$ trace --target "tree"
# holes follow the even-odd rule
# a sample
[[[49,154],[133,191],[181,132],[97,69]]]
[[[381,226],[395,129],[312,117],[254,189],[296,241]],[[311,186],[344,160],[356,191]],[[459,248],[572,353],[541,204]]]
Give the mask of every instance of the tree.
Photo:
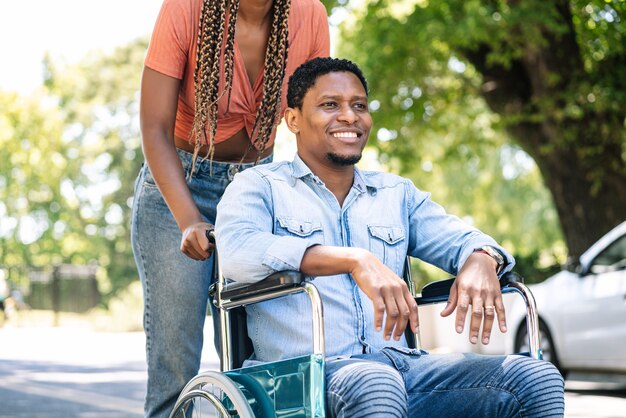
[[[87,57],[75,68],[76,74],[68,73],[65,69],[52,70],[47,81],[51,93],[63,98],[64,110],[70,123],[83,127],[76,139],[84,147],[93,141],[97,144],[90,151],[95,169],[99,171],[100,178],[90,180],[108,189],[102,196],[102,206],[97,224],[97,236],[104,241],[106,249],[99,257],[99,262],[106,267],[112,290],[116,291],[138,277],[130,243],[130,224],[132,201],[134,193],[133,186],[143,160],[139,128],[139,91],[141,72],[147,46],[147,39],[139,39],[108,54],[96,54]]]
[[[43,267],[61,263],[85,264],[96,261],[107,272],[99,281],[106,296],[111,296],[137,278],[130,242],[129,229],[134,180],[143,161],[140,145],[138,117],[138,95],[140,75],[147,42],[139,40],[109,53],[93,52],[78,63],[65,64],[45,59],[45,79],[43,88],[33,97],[19,97],[13,94],[0,94],[0,106],[6,110],[0,118],[0,210],[0,265]]]
[[[373,0],[360,7],[336,8],[334,17],[351,14],[341,25],[341,54],[352,58],[362,66],[369,79],[376,104],[379,131],[377,147],[392,160],[400,160],[400,171],[410,172],[416,158],[428,153],[437,140],[445,142],[448,153],[463,152],[461,146],[471,147],[476,156],[488,143],[501,149],[510,139],[535,161],[552,198],[570,255],[577,256],[603,234],[626,218],[626,25],[624,21],[625,1],[503,1],[453,0],[432,2],[425,0],[401,1]],[[471,171],[459,171],[457,177],[472,176]],[[497,132],[509,133],[505,138]]]
[[[76,179],[76,187],[83,191],[82,209],[88,208],[91,213],[92,226],[86,231],[99,252],[95,256],[99,263],[106,268],[110,288],[104,290],[114,293],[138,277],[130,245],[130,222],[134,180],[143,161],[140,145],[140,137],[138,119],[138,101],[141,70],[147,44],[146,39],[140,39],[106,54],[95,52],[87,56],[76,65],[62,66],[48,62],[45,84],[51,96],[58,98],[65,125],[75,147],[80,150],[82,162],[81,176]]]
[[[70,261],[80,253],[86,241],[77,231],[84,227],[81,218],[75,215],[79,208],[78,202],[66,187],[65,181],[79,172],[79,162],[69,150],[71,146],[63,138],[63,121],[54,111],[55,105],[54,101],[47,102],[40,97],[22,98],[14,94],[2,93],[0,97],[0,106],[5,110],[0,117],[0,200],[0,265],[11,267],[19,265],[45,265]]]

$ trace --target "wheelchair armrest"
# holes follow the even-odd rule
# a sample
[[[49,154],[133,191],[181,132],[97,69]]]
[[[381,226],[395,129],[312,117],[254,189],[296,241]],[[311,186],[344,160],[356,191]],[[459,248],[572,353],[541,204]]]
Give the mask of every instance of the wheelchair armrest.
[[[421,296],[416,297],[416,301],[418,305],[423,305],[428,304],[439,303],[447,301],[450,293],[450,290],[455,278],[448,279],[432,282],[424,286],[422,290]],[[511,283],[523,283],[523,278],[514,272],[507,272],[499,279],[501,290],[506,290]]]
[[[298,287],[304,282],[305,277],[301,272],[288,270],[274,273],[259,282],[253,283],[230,283],[225,286],[221,293],[222,300],[229,300],[234,301],[250,297],[259,296],[290,288]]]

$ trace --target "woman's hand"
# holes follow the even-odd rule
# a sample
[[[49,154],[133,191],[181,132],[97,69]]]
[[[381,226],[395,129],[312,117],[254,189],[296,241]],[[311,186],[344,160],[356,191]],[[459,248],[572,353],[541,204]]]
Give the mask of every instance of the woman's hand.
[[[182,238],[180,248],[185,255],[195,260],[203,261],[209,258],[215,248],[214,244],[210,243],[207,237],[207,231],[213,228],[213,225],[203,222],[198,222],[189,226],[183,230]]]

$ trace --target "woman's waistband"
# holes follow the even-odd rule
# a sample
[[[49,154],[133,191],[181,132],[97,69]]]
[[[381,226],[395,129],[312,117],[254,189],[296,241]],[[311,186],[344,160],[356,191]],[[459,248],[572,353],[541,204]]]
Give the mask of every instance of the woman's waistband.
[[[215,176],[225,176],[232,177],[235,173],[257,165],[272,162],[273,154],[260,159],[258,163],[249,163],[227,162],[212,160],[209,157],[197,155],[193,176],[199,173],[206,173]],[[184,169],[187,174],[193,166],[193,153],[177,148],[176,149]]]

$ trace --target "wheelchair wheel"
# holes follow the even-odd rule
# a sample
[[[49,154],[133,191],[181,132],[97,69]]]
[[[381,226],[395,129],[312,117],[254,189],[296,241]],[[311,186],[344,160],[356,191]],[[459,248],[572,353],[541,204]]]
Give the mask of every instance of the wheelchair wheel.
[[[567,376],[567,371],[561,367],[557,354],[555,345],[550,331],[545,323],[541,320],[539,320],[539,330],[543,360],[551,362],[559,371],[564,378]],[[529,351],[528,334],[525,324],[523,324],[518,331],[515,342],[515,352],[525,352]]]
[[[195,377],[189,381],[181,393],[169,418],[229,418],[233,417],[246,418],[254,418],[254,414],[251,409],[246,398],[235,383],[227,376],[218,372],[206,372]]]

